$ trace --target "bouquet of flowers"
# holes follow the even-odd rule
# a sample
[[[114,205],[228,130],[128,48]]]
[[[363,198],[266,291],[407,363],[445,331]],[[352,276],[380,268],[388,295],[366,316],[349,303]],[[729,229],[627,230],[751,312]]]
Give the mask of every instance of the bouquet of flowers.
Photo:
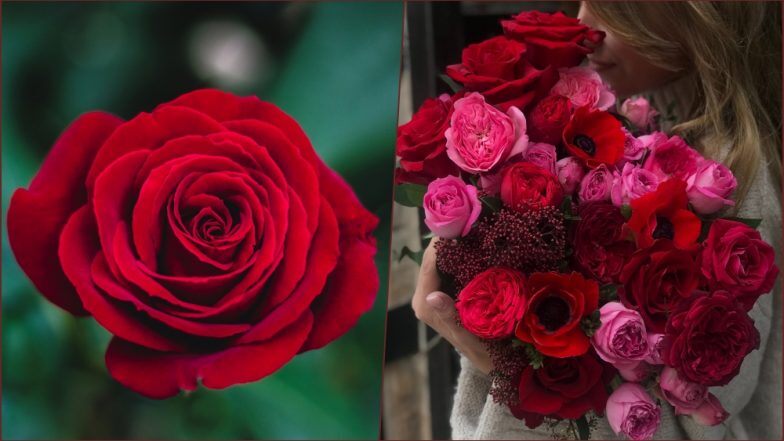
[[[691,415],[699,424],[716,425],[729,415],[708,388],[725,385],[736,376],[745,357],[759,346],[760,337],[748,313],[759,296],[770,291],[777,276],[773,250],[755,229],[760,221],[726,217],[737,182],[729,168],[705,157],[680,138],[657,131],[659,115],[644,98],[628,99],[618,107],[613,93],[596,72],[579,65],[589,50],[584,41],[600,42],[604,35],[567,16],[531,11],[501,22],[504,34],[464,48],[461,63],[446,67],[447,80],[455,86],[455,93],[425,101],[410,121],[399,128],[396,201],[424,208],[425,224],[438,239],[436,260],[446,292],[455,295],[460,325],[486,342],[494,365],[491,395],[531,428],[567,419],[573,436],[587,439],[596,417],[606,415],[611,429],[635,440],[652,438],[660,422],[662,400],[671,404],[677,414]]]

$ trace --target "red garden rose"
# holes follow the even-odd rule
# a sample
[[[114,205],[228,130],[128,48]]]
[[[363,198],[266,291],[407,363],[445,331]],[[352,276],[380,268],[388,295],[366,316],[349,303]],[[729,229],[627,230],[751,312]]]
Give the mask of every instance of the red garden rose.
[[[570,99],[566,97],[558,95],[550,95],[537,103],[531,112],[528,130],[530,140],[536,142],[543,142],[555,145],[561,142],[563,130],[571,118],[572,110],[572,105]]]
[[[597,45],[604,37],[604,33],[590,28],[581,24],[578,19],[569,17],[560,12],[550,14],[537,11],[524,11],[515,16],[510,20],[505,20],[501,22],[504,32],[507,36],[524,42],[528,49],[526,56],[536,67],[552,66],[556,68],[577,66],[592,50],[583,44],[586,39]]]
[[[521,318],[526,306],[526,298],[525,277],[523,273],[512,269],[504,268],[491,268],[479,274],[459,292],[455,306],[459,316],[461,325],[473,334],[483,339],[500,339],[509,337],[513,335],[516,322]]]
[[[736,376],[745,357],[760,345],[760,336],[751,319],[741,305],[736,302],[733,295],[725,291],[716,291],[712,293],[698,292],[691,297],[679,303],[667,323],[666,336],[662,357],[666,365],[675,368],[680,376],[686,380],[707,386],[724,386]]]
[[[578,205],[578,215],[580,219],[577,223],[573,233],[574,259],[577,267],[588,277],[594,278],[603,284],[616,282],[624,264],[636,249],[635,244],[624,237],[623,226],[626,220],[621,213],[619,208],[608,202],[589,202]]]
[[[562,358],[545,358],[542,367],[535,369],[529,365],[522,373],[519,384],[519,403],[509,409],[517,418],[524,419],[528,427],[534,428],[540,425],[545,417],[557,419],[577,419],[592,409],[597,415],[603,415],[608,396],[605,386],[615,374],[615,370],[608,364],[601,363],[592,351],[578,357]]]
[[[108,371],[122,384],[151,398],[165,398],[198,387],[219,388],[259,379],[275,371],[300,352],[323,346],[346,332],[373,303],[379,283],[374,263],[376,218],[363,208],[350,187],[319,159],[298,124],[273,105],[251,97],[242,98],[215,90],[198,90],[125,122],[106,113],[94,112],[79,117],[58,139],[29,188],[15,191],[8,212],[9,241],[21,267],[47,299],[76,315],[91,315],[114,336],[105,355]]]
[[[527,287],[529,295],[525,313],[516,328],[515,336],[523,342],[531,343],[538,351],[547,356],[561,358],[578,356],[586,353],[591,345],[589,339],[580,327],[580,321],[589,316],[598,308],[598,284],[593,280],[586,279],[578,273],[563,274],[549,273],[533,273],[528,280]]]
[[[696,252],[678,249],[668,239],[659,239],[650,247],[641,249],[633,254],[623,268],[619,278],[622,285],[618,292],[624,305],[639,312],[645,322],[648,331],[654,333],[663,333],[668,316],[680,301],[692,295],[699,285],[699,265]]]
[[[734,295],[747,311],[751,309],[759,296],[768,292],[772,289],[779,271],[776,266],[774,249],[762,239],[758,231],[742,223],[723,219],[718,219],[712,223],[707,237],[703,244],[702,253],[702,275],[707,286],[712,290],[725,290]]]
[[[546,96],[558,79],[557,71],[549,67],[537,69],[525,60],[526,44],[501,36],[497,36],[479,43],[468,45],[462,52],[461,63],[448,66],[446,70],[449,77],[462,84],[467,91],[481,92],[487,101],[505,111],[513,105],[524,111],[531,103]]]
[[[508,165],[501,173],[501,186],[500,195],[504,205],[517,211],[524,211],[533,206],[557,206],[563,201],[563,191],[557,177],[542,167],[526,162],[519,162]]]
[[[590,168],[595,168],[602,164],[613,167],[623,156],[626,136],[619,121],[606,111],[592,110],[587,105],[575,110],[571,119],[564,129],[563,134],[563,141],[569,153],[580,159]]]
[[[400,166],[396,171],[396,183],[412,182],[410,183],[426,184],[435,179],[449,175],[459,175],[459,168],[447,157],[445,132],[449,124],[454,99],[445,94],[436,99],[426,99],[409,122],[398,127],[396,146],[396,153],[400,158]]]
[[[697,216],[687,209],[686,183],[677,179],[671,179],[660,184],[656,190],[631,201],[630,205],[632,213],[627,225],[634,234],[638,247],[642,248],[650,246],[657,239],[663,238],[671,240],[676,247],[682,249],[691,249],[696,247],[696,241],[701,231],[701,222]]]

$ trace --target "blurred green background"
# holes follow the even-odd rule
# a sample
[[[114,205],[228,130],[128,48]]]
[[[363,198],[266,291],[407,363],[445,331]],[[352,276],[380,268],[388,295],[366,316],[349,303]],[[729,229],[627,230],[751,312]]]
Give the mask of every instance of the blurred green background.
[[[390,208],[401,40],[402,3],[362,3],[16,3],[2,3],[2,204],[4,220],[8,201],[15,188],[27,185],[58,134],[79,114],[92,109],[104,109],[127,119],[197,87],[216,87],[239,94],[253,94],[274,102],[299,121],[322,157],[354,186],[365,205],[381,218],[377,263],[382,284],[374,308],[347,335],[325,348],[299,356],[281,370],[262,381],[218,391],[202,389],[164,401],[148,400],[125,389],[109,377],[102,358],[110,336],[91,319],[74,319],[39,296],[14,261],[3,227],[2,254],[2,439],[149,438],[377,438],[379,429],[380,387],[386,301]]]

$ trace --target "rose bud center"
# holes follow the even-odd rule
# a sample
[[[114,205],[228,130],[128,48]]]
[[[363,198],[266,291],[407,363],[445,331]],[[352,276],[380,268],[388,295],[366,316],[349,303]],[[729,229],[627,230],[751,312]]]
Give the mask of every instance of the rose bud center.
[[[534,310],[541,325],[549,332],[554,332],[569,322],[571,313],[570,308],[566,301],[559,297],[551,296],[540,301]]]

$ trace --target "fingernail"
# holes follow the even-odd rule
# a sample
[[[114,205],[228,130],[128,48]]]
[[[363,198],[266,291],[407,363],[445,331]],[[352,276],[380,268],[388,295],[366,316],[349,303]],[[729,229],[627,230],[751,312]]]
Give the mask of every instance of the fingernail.
[[[430,293],[426,298],[427,303],[434,308],[438,310],[442,310],[446,308],[447,305],[445,301],[442,296],[436,293]]]

